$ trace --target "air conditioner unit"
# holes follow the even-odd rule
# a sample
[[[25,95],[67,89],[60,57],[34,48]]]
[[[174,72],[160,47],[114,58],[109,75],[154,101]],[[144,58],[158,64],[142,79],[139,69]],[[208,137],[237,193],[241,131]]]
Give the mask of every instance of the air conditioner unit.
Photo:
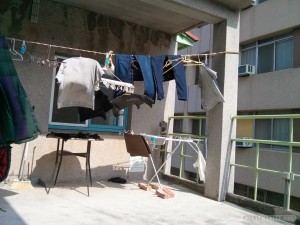
[[[240,65],[238,69],[238,75],[241,76],[247,76],[255,74],[255,66],[247,64],[243,65]]]
[[[243,148],[251,148],[253,147],[253,143],[251,142],[247,142],[246,140],[251,138],[244,137],[241,139],[244,139],[244,141],[236,141],[236,147]]]

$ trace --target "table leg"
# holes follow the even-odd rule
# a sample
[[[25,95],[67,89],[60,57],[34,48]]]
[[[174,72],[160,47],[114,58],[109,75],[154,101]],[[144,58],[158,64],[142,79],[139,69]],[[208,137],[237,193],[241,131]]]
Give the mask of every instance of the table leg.
[[[54,182],[54,186],[55,185],[57,180],[61,165],[62,161],[63,153],[64,149],[63,151],[64,147],[64,141],[62,141],[62,145],[59,155],[60,153],[60,157],[57,171]]]
[[[57,164],[59,152],[60,144],[60,139],[58,139],[57,144],[56,157],[55,164]]]
[[[87,146],[88,144],[87,149],[87,162],[89,174],[90,182],[91,186],[92,184],[92,178],[91,174],[90,161],[90,153],[91,145],[91,141],[88,141]]]
[[[86,181],[88,193],[88,197],[89,195],[89,182],[92,186],[91,168],[90,170],[90,155],[91,141],[88,141],[87,144],[86,160]]]

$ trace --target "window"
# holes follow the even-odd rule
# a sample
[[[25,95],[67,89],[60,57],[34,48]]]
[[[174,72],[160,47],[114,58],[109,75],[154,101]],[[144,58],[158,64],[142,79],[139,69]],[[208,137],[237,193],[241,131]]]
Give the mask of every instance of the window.
[[[240,65],[248,64],[256,66],[256,72],[257,74],[275,71],[291,68],[293,67],[293,37],[287,37],[273,38],[259,41],[253,45],[249,46],[245,46],[241,51],[240,61]]]
[[[183,126],[183,120],[181,119],[174,119],[173,132],[176,133],[182,133],[183,131],[182,124]]]
[[[55,76],[57,72],[58,67],[54,69],[53,74],[50,107],[48,129],[73,130],[87,131],[104,132],[125,132],[127,125],[127,110],[121,110],[119,116],[116,118],[111,110],[106,113],[106,120],[101,117],[97,117],[92,119],[81,122],[79,120],[78,108],[76,107],[57,108],[58,91],[59,85],[55,80]],[[100,86],[101,91],[107,95],[111,100],[113,96],[113,90],[107,88],[103,85]],[[61,61],[67,58],[64,57],[56,57],[57,61]]]
[[[271,140],[280,141],[289,141],[290,137],[290,120],[288,119],[256,119],[255,122],[255,130],[254,128],[255,136],[254,134],[255,139]],[[273,150],[288,150],[288,146],[284,146],[270,145],[260,144],[260,147],[266,148],[270,148]],[[258,115],[263,114],[274,115],[279,113],[270,112],[266,112],[268,113],[257,113]]]
[[[237,131],[236,135],[238,138],[247,137],[263,140],[286,141],[290,141],[290,119],[237,119]],[[264,144],[258,145],[262,148],[266,148],[279,151],[287,151],[289,147],[283,146]],[[255,112],[255,115],[266,115],[287,114],[291,114],[291,111],[262,111],[260,112]],[[294,141],[298,140],[299,132],[294,129],[294,137],[293,136]],[[254,113],[248,112],[239,112],[238,115],[254,115]],[[294,128],[297,124],[294,119]]]
[[[206,134],[205,129],[206,131],[206,120],[204,119],[192,119],[192,134],[195,135],[205,136]]]

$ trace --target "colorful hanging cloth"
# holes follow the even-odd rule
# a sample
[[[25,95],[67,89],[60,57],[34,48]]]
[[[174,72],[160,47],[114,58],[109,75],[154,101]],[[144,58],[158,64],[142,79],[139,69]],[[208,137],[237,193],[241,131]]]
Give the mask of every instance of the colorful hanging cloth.
[[[35,116],[31,105],[23,87],[19,80],[17,73],[12,60],[10,51],[9,51],[6,38],[0,35],[0,106],[1,104],[0,113],[0,147],[9,145],[13,143],[23,143],[34,139],[38,136],[39,130]]]
[[[7,147],[0,147],[0,182],[1,182],[7,178],[10,167],[11,161],[11,147],[9,146],[5,146]]]

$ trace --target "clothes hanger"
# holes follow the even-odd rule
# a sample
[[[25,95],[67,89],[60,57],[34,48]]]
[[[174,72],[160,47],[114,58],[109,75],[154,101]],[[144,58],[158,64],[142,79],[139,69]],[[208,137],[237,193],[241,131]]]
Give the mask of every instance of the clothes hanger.
[[[9,50],[13,55],[18,56],[19,56],[19,58],[15,58],[11,60],[18,61],[23,61],[23,57],[20,53],[15,50],[15,41],[14,37],[11,41],[13,45],[13,46],[12,50],[11,47]]]
[[[165,71],[164,70],[163,75],[172,69],[176,66],[181,63],[181,60],[179,60],[176,64],[172,66]],[[170,59],[171,63],[172,63],[172,62]],[[177,58],[176,60],[178,60]],[[175,61],[174,59],[173,61]]]
[[[196,66],[203,65],[203,64],[200,60],[198,55],[198,61],[194,60],[193,61],[190,57],[189,59],[188,56],[184,56],[186,57],[183,57],[182,61],[184,64],[184,66]]]
[[[178,57],[180,58],[169,60],[171,59],[168,59],[163,67],[164,68],[168,67],[168,66],[172,65],[173,60],[174,61],[176,61],[180,60],[180,61],[184,58],[182,57]]]

